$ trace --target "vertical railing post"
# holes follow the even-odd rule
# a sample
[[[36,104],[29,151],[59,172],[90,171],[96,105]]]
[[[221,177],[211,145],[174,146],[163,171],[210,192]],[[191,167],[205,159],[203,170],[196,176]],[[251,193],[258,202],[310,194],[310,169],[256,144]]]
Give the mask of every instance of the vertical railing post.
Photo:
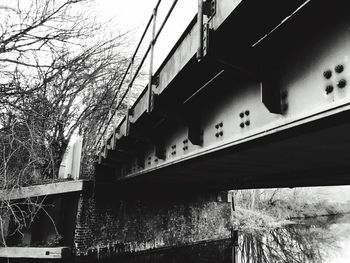
[[[157,8],[156,6],[153,11],[153,21],[152,36],[151,45],[150,56],[149,75],[148,94],[148,105],[147,112],[151,112],[153,107],[152,104],[152,94],[153,76],[153,66],[154,48],[155,42],[156,26]]]
[[[126,137],[129,133],[130,123],[130,106],[128,101],[126,97],[127,108],[126,117],[125,133]],[[127,89],[130,89],[130,91],[132,87],[133,75],[133,68],[134,60],[132,57],[130,64],[129,81],[129,83]],[[131,98],[131,93],[130,96]]]
[[[198,8],[197,19],[199,34],[197,54],[197,60],[200,61],[203,57],[203,0],[198,0]]]

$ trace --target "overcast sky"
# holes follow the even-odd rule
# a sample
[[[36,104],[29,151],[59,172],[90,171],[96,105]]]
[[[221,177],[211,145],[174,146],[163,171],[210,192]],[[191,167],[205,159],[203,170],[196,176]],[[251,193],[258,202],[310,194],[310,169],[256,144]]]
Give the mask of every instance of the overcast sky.
[[[134,39],[130,45],[131,50],[134,50],[141,35],[148,21],[154,7],[158,0],[96,0],[93,6],[93,11],[98,18],[104,21],[111,20],[111,24],[120,29],[128,31],[132,29],[135,33]],[[191,20],[195,15],[197,11],[197,0],[179,0],[172,14],[157,43],[155,51],[155,69],[158,67],[187,26]],[[173,0],[162,0],[159,8],[157,20],[157,27],[159,27],[163,20],[165,15],[173,2]],[[149,40],[148,38],[145,44],[149,45]]]

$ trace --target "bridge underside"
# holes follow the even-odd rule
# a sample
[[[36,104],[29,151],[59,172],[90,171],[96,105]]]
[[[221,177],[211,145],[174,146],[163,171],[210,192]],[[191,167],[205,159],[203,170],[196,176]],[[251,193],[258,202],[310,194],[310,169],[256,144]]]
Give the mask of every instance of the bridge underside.
[[[350,19],[346,12],[346,0],[331,5],[323,1],[273,1],[273,6],[259,4],[258,10],[254,1],[217,1],[217,13],[208,24],[210,28],[208,55],[199,63],[194,55],[197,49],[198,26],[194,20],[155,76],[160,80],[154,88],[154,110],[150,113],[146,112],[146,92],[144,92],[132,108],[132,114],[121,123],[109,140],[104,150],[104,155],[97,171],[97,180],[118,182],[122,187],[126,184],[157,187],[167,185],[217,189],[349,184],[350,163],[347,159],[350,151],[348,135],[350,131],[350,66],[348,61],[350,52]]]
[[[151,173],[133,178],[128,178],[120,181],[122,186],[129,183],[135,187],[139,184],[141,189],[147,186],[153,191],[156,186],[162,187],[167,186],[195,187],[199,189],[234,189],[280,187],[336,185],[350,184],[350,164],[349,160],[350,152],[350,112],[345,112],[337,115],[266,136],[244,144],[209,153],[200,157],[175,164],[160,170],[156,170]]]

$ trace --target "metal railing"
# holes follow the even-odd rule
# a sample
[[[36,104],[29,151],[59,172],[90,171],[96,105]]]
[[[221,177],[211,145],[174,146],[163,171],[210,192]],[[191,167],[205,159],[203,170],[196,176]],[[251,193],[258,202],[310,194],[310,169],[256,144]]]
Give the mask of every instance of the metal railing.
[[[127,88],[118,102],[116,106],[110,114],[106,115],[103,122],[107,121],[105,125],[101,125],[97,133],[100,134],[102,127],[103,129],[102,133],[100,136],[95,145],[95,147],[99,147],[100,142],[105,136],[110,124],[120,108],[127,95],[131,89],[133,84],[139,73],[150,51],[149,73],[148,86],[147,85],[148,93],[148,106],[147,111],[150,112],[150,105],[152,93],[153,68],[154,48],[155,45],[159,36],[168,20],[178,1],[179,0],[174,0],[167,13],[160,27],[156,33],[156,20],[157,16],[158,8],[162,0],[159,0],[154,8],[151,16],[142,35],[126,69],[116,91],[116,92],[111,102],[111,108],[116,101],[124,83],[127,75],[131,75],[129,84]],[[152,29],[152,38],[150,43],[147,48],[145,53],[142,58],[135,72],[132,72],[134,61],[147,32],[152,22],[153,22]],[[106,142],[108,138],[105,138],[105,142]]]

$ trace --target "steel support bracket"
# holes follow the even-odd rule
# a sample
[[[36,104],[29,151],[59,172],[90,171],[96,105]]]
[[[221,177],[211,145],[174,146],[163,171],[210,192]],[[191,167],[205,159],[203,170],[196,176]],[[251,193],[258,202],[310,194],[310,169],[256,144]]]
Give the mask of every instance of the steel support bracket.
[[[138,167],[142,168],[143,170],[145,167],[145,156],[143,155],[139,155],[137,159],[137,163]]]
[[[166,153],[165,149],[164,144],[161,140],[160,142],[156,143],[155,148],[155,155],[158,159],[165,160],[166,158]]]
[[[280,87],[278,79],[276,79],[276,75],[272,75],[271,73],[267,72],[265,72],[261,81],[261,100],[265,106],[269,111],[269,112],[277,114],[282,114],[282,108],[280,91]]]
[[[154,109],[156,105],[158,96],[158,94],[157,94],[152,91],[150,96],[149,98],[148,113],[151,113]]]
[[[117,135],[116,128],[113,129],[113,134],[110,142],[110,146],[111,150],[115,150],[116,142],[116,137]]]
[[[216,9],[216,1],[214,0],[206,0],[208,1],[199,0],[198,3],[198,12],[197,16],[198,16],[197,20],[199,33],[199,40],[197,54],[197,60],[200,61],[204,58],[203,57],[207,55],[209,48],[209,36],[210,32],[209,23],[210,19],[215,15]],[[208,17],[207,18],[204,22],[204,16]]]
[[[203,144],[203,133],[198,115],[197,114],[197,118],[195,117],[190,118],[188,126],[188,138],[190,142],[194,145],[202,146]]]
[[[203,56],[205,56],[209,53],[210,43],[209,44],[211,29],[210,31],[209,24],[207,23],[203,25]]]
[[[159,75],[156,75],[152,77],[152,84],[156,86],[156,89],[159,84]]]
[[[216,11],[216,0],[207,0],[203,2],[203,14],[207,16],[208,20],[212,18],[215,15]]]
[[[133,109],[129,109],[131,108],[127,109],[126,118],[125,132],[125,136],[128,136],[130,131],[130,116],[133,116],[134,112],[133,113]]]
[[[199,47],[197,53],[197,60],[200,61],[206,56],[208,55],[210,47],[210,41],[209,43],[211,32],[211,30],[208,23],[205,23],[201,28],[202,32],[202,36],[200,38],[200,42]]]

